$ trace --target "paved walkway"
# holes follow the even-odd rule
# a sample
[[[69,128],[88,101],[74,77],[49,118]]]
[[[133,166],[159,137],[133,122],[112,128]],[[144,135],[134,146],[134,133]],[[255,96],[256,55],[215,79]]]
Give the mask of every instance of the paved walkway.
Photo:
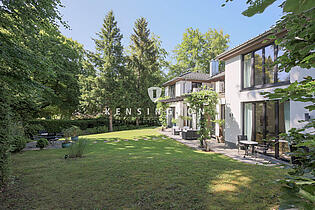
[[[39,150],[41,149],[36,147],[37,141],[34,141],[32,142],[27,143],[25,148],[21,151]],[[61,146],[63,141],[57,141],[52,144],[50,144],[46,147],[43,149],[58,149],[63,147]]]
[[[240,150],[238,154],[238,149],[233,149],[229,148],[223,143],[218,143],[214,140],[211,140],[210,147],[211,151],[217,153],[219,153],[232,158],[239,161],[251,164],[266,165],[266,166],[285,165],[290,165],[289,163],[267,156],[258,153],[255,157],[248,156],[244,157],[245,150]],[[172,133],[170,129],[168,129],[164,131],[159,131],[160,133],[169,137],[192,148],[196,150],[203,150],[205,149],[200,147],[200,141],[198,140],[183,140],[180,135],[172,135]]]

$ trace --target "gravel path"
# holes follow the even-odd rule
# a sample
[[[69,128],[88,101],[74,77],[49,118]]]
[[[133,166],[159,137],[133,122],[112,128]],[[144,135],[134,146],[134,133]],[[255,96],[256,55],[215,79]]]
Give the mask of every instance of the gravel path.
[[[36,145],[37,141],[34,141],[32,142],[27,143],[25,148],[21,151],[39,150],[41,149],[39,148],[37,148]],[[59,149],[63,147],[61,146],[63,141],[57,141],[52,144],[50,144],[45,148],[43,149]]]

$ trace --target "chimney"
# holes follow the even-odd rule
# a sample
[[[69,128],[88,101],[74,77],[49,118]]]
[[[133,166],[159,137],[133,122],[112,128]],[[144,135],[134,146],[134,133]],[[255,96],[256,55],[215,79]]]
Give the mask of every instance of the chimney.
[[[217,60],[211,60],[210,63],[210,77],[214,77],[213,76],[219,73],[219,61]]]

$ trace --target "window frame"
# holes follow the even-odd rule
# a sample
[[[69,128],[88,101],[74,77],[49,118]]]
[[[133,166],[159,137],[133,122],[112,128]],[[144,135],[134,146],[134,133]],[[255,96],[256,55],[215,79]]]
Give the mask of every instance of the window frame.
[[[273,45],[274,47],[274,58],[276,61],[278,52],[278,46],[274,43],[272,43],[251,51],[241,55],[241,91],[260,89],[272,87],[285,85],[290,84],[290,80],[284,81],[280,81],[279,83],[278,74],[278,65],[274,66],[274,79],[273,83],[266,83],[266,79],[265,58],[265,48],[270,46]],[[263,84],[261,85],[255,85],[255,52],[261,50],[262,50],[262,64],[263,80]],[[250,87],[244,87],[244,57],[249,54],[251,55],[251,72]]]

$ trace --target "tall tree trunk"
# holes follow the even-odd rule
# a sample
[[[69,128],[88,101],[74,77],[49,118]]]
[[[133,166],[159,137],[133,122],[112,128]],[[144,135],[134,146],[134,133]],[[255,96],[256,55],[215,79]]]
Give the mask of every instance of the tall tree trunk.
[[[136,126],[139,126],[139,118],[137,116],[136,121]]]
[[[113,129],[113,114],[111,109],[110,108],[109,122],[109,131],[111,131],[112,133]]]

